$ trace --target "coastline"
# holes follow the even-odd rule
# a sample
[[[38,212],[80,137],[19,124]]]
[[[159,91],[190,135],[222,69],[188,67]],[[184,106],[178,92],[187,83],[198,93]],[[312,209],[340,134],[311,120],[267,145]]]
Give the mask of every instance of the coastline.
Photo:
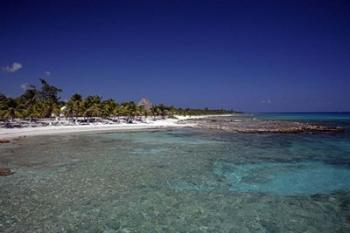
[[[218,130],[226,132],[245,133],[298,133],[329,132],[344,132],[343,128],[328,127],[327,125],[305,123],[294,121],[268,120],[260,120],[253,118],[247,117],[241,114],[222,114],[220,115],[206,115],[184,116],[175,115],[174,118],[152,120],[148,120],[145,122],[137,121],[133,123],[117,123],[107,124],[99,122],[100,123],[91,123],[87,125],[56,125],[31,127],[11,128],[0,128],[0,143],[5,143],[12,139],[21,137],[45,135],[50,135],[74,133],[93,132],[115,131],[116,132],[134,131],[155,130],[179,128],[196,128],[212,130]],[[218,117],[224,117],[219,121],[214,119]],[[230,118],[224,118],[230,116],[239,118],[234,119]]]
[[[2,128],[0,130],[0,139],[5,140],[12,139],[20,137],[29,136],[50,135],[70,133],[88,132],[101,131],[130,131],[137,130],[156,129],[175,128],[186,127],[190,127],[194,124],[189,124],[185,123],[183,124],[179,123],[180,119],[167,119],[163,120],[157,120],[153,122],[147,123],[139,123],[129,124],[125,123],[109,124],[82,125],[66,126],[51,126],[37,127],[15,128],[8,128],[10,129]]]
[[[163,119],[152,121],[145,123],[140,122],[136,123],[129,124],[125,123],[107,124],[100,124],[80,125],[58,126],[27,127],[21,128],[0,128],[0,140],[7,140],[16,138],[21,137],[33,136],[62,134],[71,133],[90,132],[107,131],[132,131],[137,130],[160,129],[180,128],[189,127],[195,127],[197,123],[183,122],[190,119],[201,119],[211,117],[225,117],[234,115],[232,114],[223,114],[221,115],[209,115],[187,116],[182,116],[176,115],[174,119]]]

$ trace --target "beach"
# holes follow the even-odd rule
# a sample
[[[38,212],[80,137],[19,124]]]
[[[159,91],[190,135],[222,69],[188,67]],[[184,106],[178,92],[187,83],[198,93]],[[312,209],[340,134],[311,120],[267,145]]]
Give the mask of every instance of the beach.
[[[142,130],[161,129],[182,128],[186,127],[230,132],[245,133],[293,133],[316,132],[340,132],[344,130],[342,128],[330,127],[323,124],[319,124],[295,121],[272,120],[262,119],[256,119],[253,115],[245,114],[224,114],[220,115],[209,115],[183,116],[177,115],[172,118],[152,120],[152,118],[149,118],[144,121],[135,121],[132,123],[105,123],[99,122],[95,123],[70,125],[56,125],[29,127],[11,128],[0,128],[0,140],[9,140],[17,137],[61,134],[72,133],[107,131],[129,131]]]
[[[97,123],[93,123],[85,125],[79,125],[51,126],[32,127],[12,128],[0,128],[0,140],[6,140],[11,139],[19,137],[29,136],[50,135],[70,133],[90,132],[99,131],[130,131],[139,130],[158,129],[173,128],[194,127],[197,123],[191,123],[185,120],[191,120],[200,119],[214,117],[229,117],[233,114],[222,114],[220,115],[207,115],[187,116],[183,116],[177,115],[172,118],[152,120],[152,117],[143,122],[135,121],[135,123],[117,123],[109,124]]]
[[[4,140],[19,137],[28,136],[49,135],[69,133],[74,133],[96,131],[131,131],[136,130],[157,129],[170,128],[189,127],[194,124],[188,124],[180,123],[180,119],[161,119],[163,120],[150,121],[146,123],[144,122],[139,122],[130,124],[126,123],[104,124],[75,125],[63,126],[53,126],[35,127],[13,128],[0,128],[0,139]]]

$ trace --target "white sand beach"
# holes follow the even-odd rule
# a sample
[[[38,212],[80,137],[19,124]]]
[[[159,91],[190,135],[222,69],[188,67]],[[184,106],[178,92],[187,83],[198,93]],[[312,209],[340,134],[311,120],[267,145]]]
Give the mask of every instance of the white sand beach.
[[[192,127],[196,125],[195,123],[187,122],[184,120],[195,119],[199,119],[211,117],[218,117],[231,116],[234,114],[224,114],[220,115],[208,115],[186,116],[175,115],[174,118],[152,120],[145,122],[138,122],[130,124],[126,123],[103,124],[99,123],[84,125],[51,126],[34,127],[12,128],[0,128],[0,139],[3,140],[26,136],[51,135],[57,134],[72,133],[86,132],[93,131],[124,131],[141,130],[154,129],[171,128]]]
[[[228,117],[236,115],[241,115],[238,113],[234,114],[234,113],[230,114],[218,114],[202,115],[196,115],[192,116],[186,115],[187,116],[179,115],[175,115],[176,118],[180,120],[198,119],[213,117]]]
[[[93,131],[120,131],[133,130],[154,129],[182,127],[190,127],[192,124],[184,123],[179,123],[179,119],[166,119],[162,120],[151,121],[146,123],[137,123],[129,124],[125,123],[107,124],[93,124],[85,125],[63,126],[52,126],[36,127],[14,128],[0,128],[0,139],[10,139],[18,137],[26,136],[49,135],[67,133],[73,133]]]

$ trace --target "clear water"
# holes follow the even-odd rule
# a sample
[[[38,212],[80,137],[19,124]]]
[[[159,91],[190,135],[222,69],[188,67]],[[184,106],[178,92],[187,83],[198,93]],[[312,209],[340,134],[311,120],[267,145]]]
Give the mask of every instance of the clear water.
[[[264,113],[254,114],[257,116],[266,119],[282,120],[303,121],[333,121],[331,122],[338,121],[350,121],[350,112],[344,112],[346,113],[338,112],[310,112],[308,113]]]
[[[343,119],[340,123],[348,130],[343,134],[244,134],[184,129],[180,130],[114,133],[87,133],[75,135],[43,136],[26,138],[0,145],[0,167],[6,166],[15,169],[15,175],[0,178],[0,232],[328,232],[350,232],[350,139],[347,121]]]
[[[229,190],[233,192],[258,192],[275,194],[280,195],[302,195],[325,194],[329,194],[336,191],[350,191],[350,169],[318,162],[275,163],[267,163],[251,164],[237,165],[225,162],[217,162],[214,166],[214,173],[219,176],[225,177],[230,187]]]

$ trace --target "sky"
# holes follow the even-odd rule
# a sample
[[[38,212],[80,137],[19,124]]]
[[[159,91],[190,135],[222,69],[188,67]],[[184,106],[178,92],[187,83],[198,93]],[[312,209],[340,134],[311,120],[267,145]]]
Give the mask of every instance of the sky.
[[[85,95],[99,95],[105,98],[113,98],[119,101],[132,100],[136,101],[143,97],[149,98],[152,102],[185,107],[225,108],[251,112],[287,112],[350,111],[350,0],[313,1],[309,0],[260,1],[193,1],[189,0],[177,1],[117,1],[92,0],[30,1],[2,0],[0,4],[0,92],[12,97],[21,94],[28,83],[38,85],[41,77],[65,91],[60,95],[63,101],[76,92]]]

